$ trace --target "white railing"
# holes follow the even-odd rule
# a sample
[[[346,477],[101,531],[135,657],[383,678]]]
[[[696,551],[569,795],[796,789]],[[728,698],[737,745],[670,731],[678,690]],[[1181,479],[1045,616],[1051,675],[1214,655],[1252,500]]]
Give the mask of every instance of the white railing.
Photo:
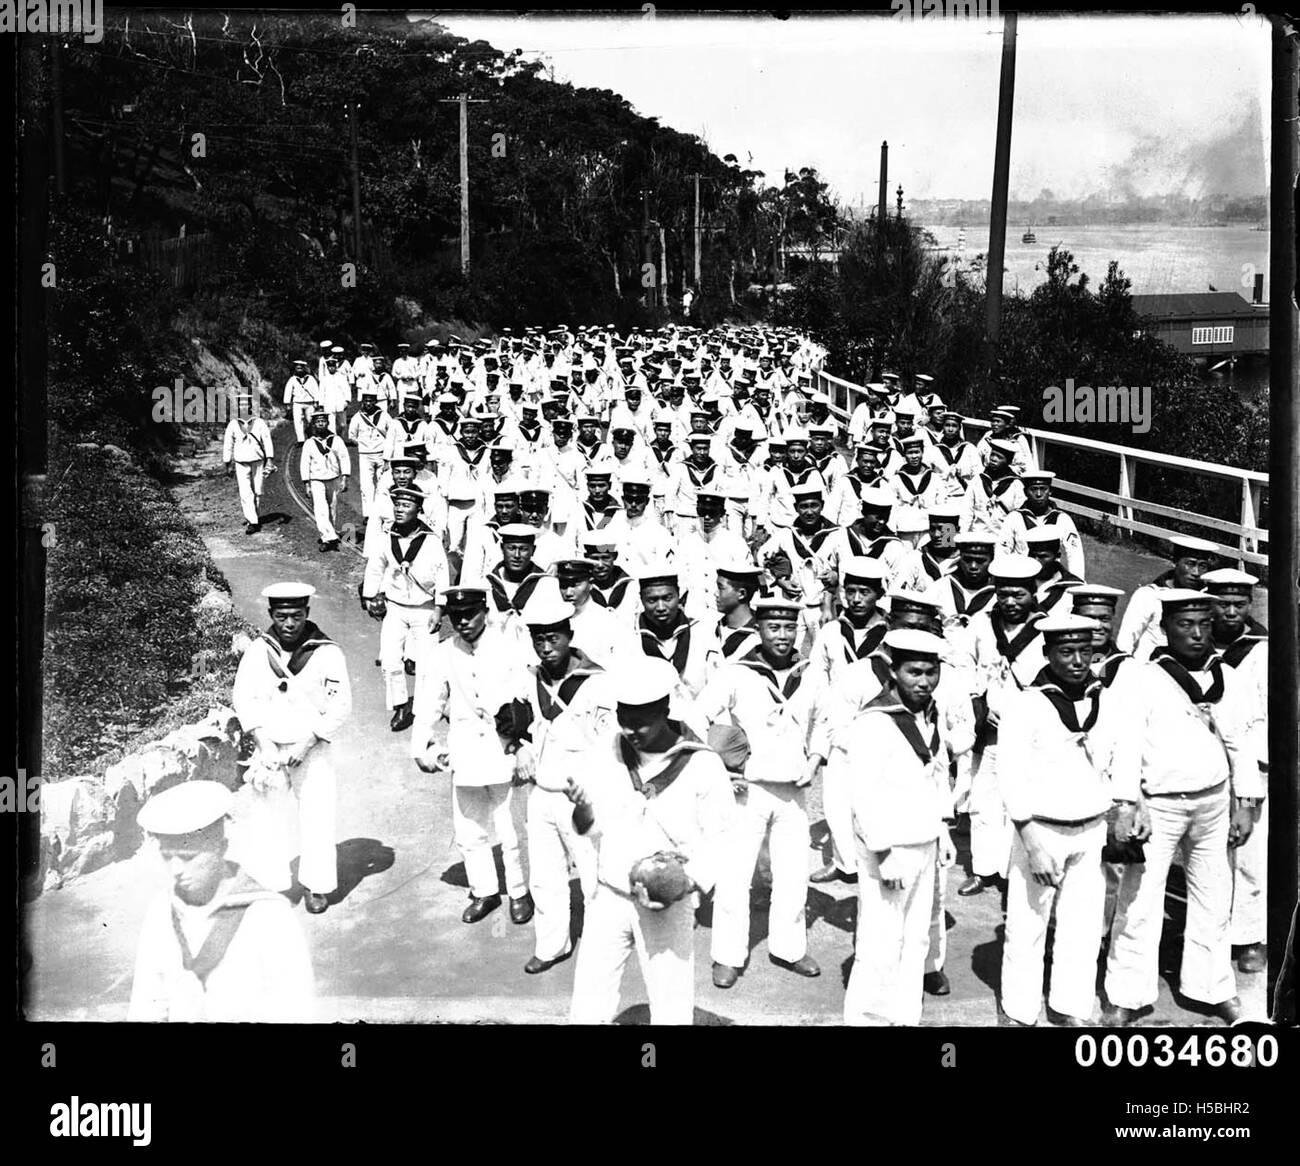
[[[1268,567],[1267,531],[1257,526],[1263,495],[1269,484],[1268,474],[1047,431],[1020,427],[1029,438],[1038,465],[1058,473],[1053,485],[1054,493],[1072,496],[1056,499],[1062,510],[1107,523],[1124,531],[1167,538],[1174,533],[1172,529],[1133,517],[1136,513],[1177,520],[1203,528],[1223,555],[1239,563]],[[1238,522],[1170,507],[1135,495],[1136,468],[1143,464],[1194,472],[1210,477],[1233,480],[1241,484]],[[1044,458],[1049,449],[1058,448],[1112,456],[1117,460],[1117,491],[1102,490],[1062,478],[1061,470],[1069,462],[1058,457],[1049,466]],[[833,414],[845,423],[867,392],[860,386],[819,370],[816,374],[819,387],[831,397]],[[967,419],[967,430],[986,430],[990,422],[978,419]],[[1090,506],[1073,498],[1113,505],[1113,511]],[[1225,542],[1223,535],[1231,536],[1232,542]]]

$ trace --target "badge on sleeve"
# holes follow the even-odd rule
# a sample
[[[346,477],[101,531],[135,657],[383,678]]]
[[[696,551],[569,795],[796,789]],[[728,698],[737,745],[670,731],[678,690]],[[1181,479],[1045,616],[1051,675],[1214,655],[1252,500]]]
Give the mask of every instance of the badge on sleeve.
[[[326,696],[330,698],[334,698],[338,696],[341,688],[341,684],[338,680],[326,678],[323,683]]]

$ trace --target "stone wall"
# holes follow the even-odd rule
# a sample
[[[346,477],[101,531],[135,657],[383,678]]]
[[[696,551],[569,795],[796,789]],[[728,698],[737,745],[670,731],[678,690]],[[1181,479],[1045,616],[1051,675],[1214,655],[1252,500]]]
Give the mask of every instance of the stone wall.
[[[109,767],[101,777],[82,777],[41,785],[41,868],[36,891],[57,888],[72,879],[134,854],[144,838],[136,820],[139,809],[150,796],[187,780],[215,780],[234,789],[239,782],[239,723],[232,709],[218,705],[200,722],[181,727]]]

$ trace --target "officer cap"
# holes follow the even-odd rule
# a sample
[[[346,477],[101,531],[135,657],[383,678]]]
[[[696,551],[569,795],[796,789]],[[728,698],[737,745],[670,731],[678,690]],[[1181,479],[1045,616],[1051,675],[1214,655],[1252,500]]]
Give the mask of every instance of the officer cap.
[[[921,629],[901,628],[886,632],[882,643],[890,649],[891,664],[895,665],[908,660],[922,660],[938,662],[945,651],[945,642],[941,637]]]
[[[390,498],[395,499],[408,499],[422,506],[427,497],[424,491],[414,485],[408,486],[396,486],[388,491]]]
[[[1038,561],[1027,555],[1011,554],[994,555],[989,567],[989,576],[999,583],[1024,583],[1038,576],[1041,567]]]
[[[1074,607],[1078,607],[1091,604],[1103,604],[1114,608],[1124,593],[1122,589],[1099,584],[1082,583],[1068,589]]]
[[[725,509],[727,495],[716,489],[701,489],[697,495],[697,509],[701,512],[719,512]]]
[[[670,662],[662,658],[641,655],[630,660],[614,674],[615,699],[620,706],[637,707],[655,704],[668,699],[678,686],[679,678],[676,670]]]
[[[142,829],[155,836],[182,837],[202,834],[220,838],[224,832],[223,822],[233,803],[231,791],[221,782],[206,780],[195,780],[180,783],[151,796],[138,813],[137,822]]]
[[[621,479],[621,484],[625,493],[629,487],[638,490],[642,489],[649,490],[651,483],[647,475],[642,471],[632,471],[622,474]]]
[[[520,494],[521,500],[525,499],[542,500],[549,500],[550,494],[550,490],[546,488],[534,485],[530,485],[520,490]]]
[[[471,608],[486,605],[489,587],[463,583],[455,587],[448,588],[442,595],[442,605],[449,610]]]
[[[754,600],[751,605],[756,620],[798,620],[802,609],[802,603],[775,596],[770,597],[761,597]]]
[[[306,604],[316,593],[316,588],[310,584],[298,582],[282,582],[269,585],[262,590],[261,594],[263,598],[267,599],[271,606]]]
[[[1249,596],[1258,579],[1248,573],[1232,568],[1221,568],[1204,573],[1199,579],[1209,592],[1216,594],[1234,593]]]
[[[595,561],[585,557],[567,557],[556,560],[555,567],[557,575],[575,576],[579,578],[589,578],[597,565]]]
[[[1040,620],[1036,625],[1046,640],[1056,641],[1079,639],[1090,641],[1092,631],[1099,629],[1100,625],[1094,620],[1069,613],[1049,616]]]

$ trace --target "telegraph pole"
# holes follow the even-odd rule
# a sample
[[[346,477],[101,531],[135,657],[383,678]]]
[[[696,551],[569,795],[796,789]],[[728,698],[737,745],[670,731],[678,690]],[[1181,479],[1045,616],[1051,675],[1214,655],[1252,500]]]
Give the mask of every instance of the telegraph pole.
[[[349,108],[350,161],[354,223],[354,259],[356,263],[361,264],[362,235],[358,151],[357,120],[359,109],[359,103],[352,103]]]
[[[1269,623],[1273,668],[1268,689],[1269,717],[1275,729],[1287,725],[1300,700],[1300,679],[1295,671],[1300,642],[1294,589],[1300,576],[1300,461],[1300,403],[1294,390],[1300,363],[1296,293],[1297,275],[1295,185],[1299,170],[1297,85],[1300,81],[1297,44],[1287,33],[1287,18],[1275,14],[1272,19],[1271,155],[1269,296],[1271,384],[1291,388],[1274,396],[1271,413]],[[1268,787],[1271,821],[1269,828],[1267,928],[1269,1007],[1276,1024],[1294,1023],[1294,1009],[1295,971],[1292,967],[1290,985],[1278,981],[1297,899],[1297,774],[1300,761],[1300,733],[1295,726],[1274,733]]]
[[[1000,329],[1002,282],[1005,253],[1010,150],[1014,91],[1017,18],[1016,13],[1006,13],[1004,20],[994,174],[991,209],[990,238],[986,275],[986,366],[992,371]]]
[[[888,146],[887,141],[882,141],[880,159],[880,166],[878,204],[877,221],[880,225],[880,229],[883,230],[886,217],[886,207],[888,172]]]
[[[52,134],[52,144],[55,184],[56,193],[61,197],[66,191],[66,184],[64,160],[64,128],[62,96],[60,46],[58,34],[51,36],[50,47]]]
[[[701,277],[701,235],[700,212],[700,173],[693,174],[694,182],[694,264],[693,268],[694,286],[699,288]]]
[[[651,297],[645,294],[644,277],[647,264],[653,268],[649,210],[647,189],[643,187],[641,191],[642,197],[642,264],[641,271],[643,290],[642,302],[644,306],[651,306]]]
[[[469,196],[468,161],[468,115],[467,104],[472,103],[484,103],[484,99],[471,99],[465,92],[451,99],[441,99],[439,103],[459,105],[459,140],[461,269],[463,277],[468,278],[470,266]]]

